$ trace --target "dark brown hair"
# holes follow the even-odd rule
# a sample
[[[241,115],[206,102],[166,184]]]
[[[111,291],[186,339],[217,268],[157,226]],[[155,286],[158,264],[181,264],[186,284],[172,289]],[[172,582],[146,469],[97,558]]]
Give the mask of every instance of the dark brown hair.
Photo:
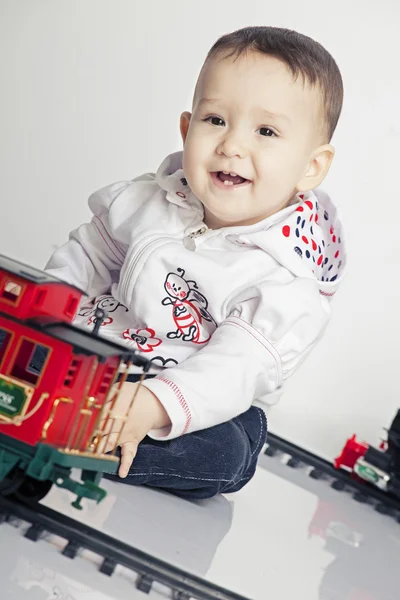
[[[224,55],[224,58],[237,57],[249,51],[254,51],[275,57],[285,63],[290,69],[294,77],[302,76],[304,82],[312,86],[319,86],[322,96],[323,110],[325,114],[325,129],[329,142],[334,132],[342,109],[343,97],[343,83],[340,71],[335,61],[328,51],[320,44],[309,37],[294,31],[282,28],[258,26],[243,28],[221,37],[217,41],[209,51],[206,60],[217,55]]]

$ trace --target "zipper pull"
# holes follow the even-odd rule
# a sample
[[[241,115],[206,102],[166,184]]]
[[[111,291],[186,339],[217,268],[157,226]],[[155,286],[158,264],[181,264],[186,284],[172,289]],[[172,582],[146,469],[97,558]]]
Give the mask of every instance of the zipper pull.
[[[183,239],[183,244],[187,250],[195,251],[196,249],[196,244],[195,239],[199,237],[205,233],[208,229],[208,226],[204,226],[199,229],[189,234],[185,237]]]

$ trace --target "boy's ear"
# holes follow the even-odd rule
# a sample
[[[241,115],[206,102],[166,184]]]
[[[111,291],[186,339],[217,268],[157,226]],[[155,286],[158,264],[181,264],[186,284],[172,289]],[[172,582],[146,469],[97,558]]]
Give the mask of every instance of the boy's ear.
[[[324,144],[326,145],[319,146],[312,154],[309,160],[307,169],[302,178],[297,184],[296,189],[299,192],[304,192],[312,190],[318,187],[326,177],[333,159],[335,152],[333,146],[329,144]]]
[[[184,143],[185,143],[189,127],[190,121],[192,116],[190,112],[186,111],[181,114],[180,121],[180,130],[183,142]]]

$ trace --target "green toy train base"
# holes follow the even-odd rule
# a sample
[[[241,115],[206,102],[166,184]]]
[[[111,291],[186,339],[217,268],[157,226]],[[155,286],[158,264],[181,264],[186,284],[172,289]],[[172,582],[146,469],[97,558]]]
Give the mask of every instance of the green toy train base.
[[[58,487],[66,489],[77,495],[77,499],[71,505],[78,509],[82,509],[81,502],[82,498],[92,499],[98,503],[106,497],[106,491],[98,485],[104,471],[111,473],[117,473],[118,463],[116,459],[71,453],[63,451],[44,443],[38,443],[35,447],[0,433],[0,494],[9,494],[13,493],[41,500],[54,483]],[[81,469],[81,482],[71,479],[71,468]]]

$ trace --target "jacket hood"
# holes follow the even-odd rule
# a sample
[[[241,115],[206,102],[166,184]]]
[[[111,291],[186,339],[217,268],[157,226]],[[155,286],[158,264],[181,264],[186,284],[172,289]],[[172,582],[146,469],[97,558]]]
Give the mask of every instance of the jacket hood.
[[[328,194],[319,189],[297,195],[295,200],[291,205],[269,217],[251,226],[237,226],[223,228],[225,237],[236,244],[261,248],[296,276],[317,279],[321,294],[328,296],[333,296],[343,277],[346,264],[346,254],[342,224],[337,209]],[[156,177],[158,185],[166,191],[168,200],[184,208],[200,209],[202,204],[194,195],[188,186],[182,167],[182,152],[178,152],[166,157],[157,172]]]

